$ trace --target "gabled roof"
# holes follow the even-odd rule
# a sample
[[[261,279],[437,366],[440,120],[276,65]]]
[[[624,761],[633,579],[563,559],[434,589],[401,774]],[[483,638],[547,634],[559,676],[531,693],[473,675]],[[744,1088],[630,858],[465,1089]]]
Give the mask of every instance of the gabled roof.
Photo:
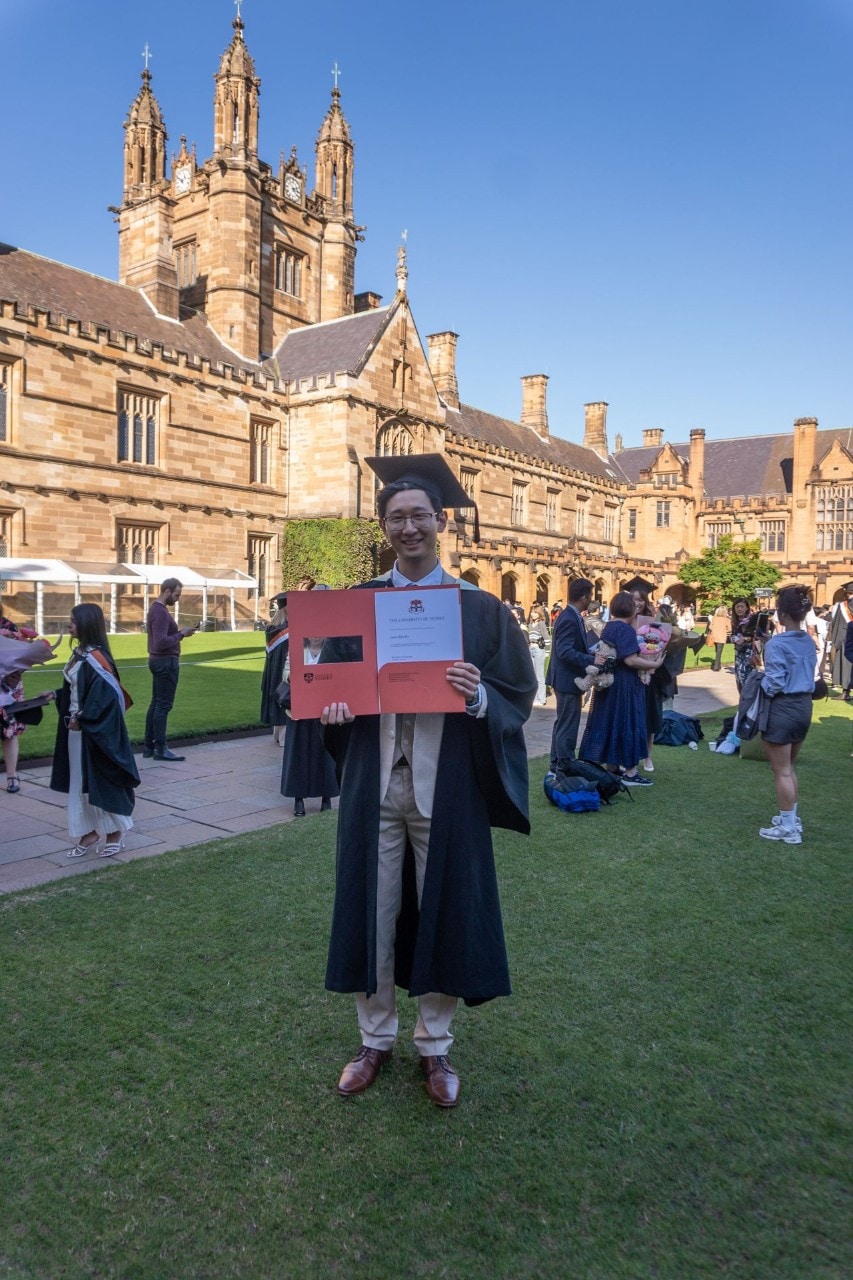
[[[708,499],[756,495],[783,495],[790,492],[793,451],[793,434],[758,437],[748,437],[723,440],[705,440],[704,489]],[[632,484],[639,483],[640,474],[648,469],[665,445],[624,449],[614,458]],[[676,443],[671,446],[684,462],[689,462],[690,444]]]
[[[360,373],[388,323],[394,308],[392,303],[389,307],[373,309],[340,319],[307,326],[289,333],[282,342],[273,358],[283,379],[293,383],[302,379],[346,373],[356,376]]]
[[[704,487],[706,497],[711,500],[753,496],[783,496],[790,493],[792,487],[794,440],[793,432],[775,435],[746,437],[723,440],[705,440]],[[633,485],[639,483],[640,474],[648,469],[665,446],[626,448],[611,458]],[[815,463],[819,464],[837,439],[846,451],[853,454],[853,428],[818,430],[815,434]],[[671,446],[685,462],[689,462],[690,444],[680,443]]]
[[[466,437],[481,443],[518,452],[543,463],[568,468],[580,473],[615,481],[621,478],[609,459],[603,459],[593,450],[552,435],[543,439],[531,428],[461,403],[458,410],[447,408],[446,428],[462,437]]]
[[[178,351],[218,364],[224,363],[251,373],[258,372],[259,366],[240,357],[219,339],[202,313],[193,312],[179,321],[160,316],[138,290],[0,242],[0,300],[15,303],[19,309],[32,308],[119,333],[129,333],[149,343],[156,343],[171,351]]]

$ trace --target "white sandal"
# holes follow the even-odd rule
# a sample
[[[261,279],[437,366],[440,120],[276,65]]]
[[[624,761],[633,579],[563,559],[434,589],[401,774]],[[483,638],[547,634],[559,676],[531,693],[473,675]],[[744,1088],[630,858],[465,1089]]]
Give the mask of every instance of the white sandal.
[[[124,850],[124,841],[121,837],[118,841],[110,842],[106,843],[101,851],[99,856],[102,858],[112,857]]]
[[[100,841],[100,837],[95,840],[86,844],[78,843],[65,855],[69,858],[77,858],[85,856],[91,849],[96,849]]]

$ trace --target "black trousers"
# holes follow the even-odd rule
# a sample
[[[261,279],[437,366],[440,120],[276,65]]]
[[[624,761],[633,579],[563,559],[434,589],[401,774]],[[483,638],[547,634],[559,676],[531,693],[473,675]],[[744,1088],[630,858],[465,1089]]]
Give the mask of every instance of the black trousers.
[[[146,715],[145,738],[145,749],[163,750],[166,745],[166,731],[168,714],[173,705],[179,677],[179,659],[175,657],[149,657],[148,665],[152,675],[152,699]]]
[[[579,690],[575,693],[555,691],[556,697],[556,716],[552,731],[550,768],[555,768],[560,759],[570,760],[575,758],[583,698],[583,694]]]

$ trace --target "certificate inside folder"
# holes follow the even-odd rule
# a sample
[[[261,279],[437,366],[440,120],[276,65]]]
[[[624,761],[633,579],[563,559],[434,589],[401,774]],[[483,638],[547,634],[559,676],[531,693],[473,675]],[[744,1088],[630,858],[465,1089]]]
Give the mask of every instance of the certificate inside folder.
[[[460,588],[454,585],[420,588],[394,588],[288,593],[292,713],[295,719],[317,718],[331,702],[346,702],[353,714],[402,713],[463,711],[464,699],[446,680],[446,669],[452,662],[462,660]],[[318,657],[313,662],[306,649],[307,638],[322,639]]]

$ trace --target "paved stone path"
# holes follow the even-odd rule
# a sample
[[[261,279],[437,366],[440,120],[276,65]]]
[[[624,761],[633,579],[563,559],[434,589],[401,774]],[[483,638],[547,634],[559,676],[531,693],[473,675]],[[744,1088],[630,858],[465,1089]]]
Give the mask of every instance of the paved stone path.
[[[225,741],[213,741],[180,748],[187,761],[173,765],[137,758],[142,784],[137,793],[133,830],[126,836],[127,848],[111,862],[126,862],[194,844],[264,828],[292,820],[292,802],[279,795],[281,751],[267,734]],[[66,855],[71,843],[67,833],[64,796],[49,789],[50,766],[41,763],[31,768],[21,762],[21,792],[7,795],[4,776],[0,774],[0,893],[26,888],[109,865],[94,854],[69,863]],[[736,703],[734,675],[699,669],[682,675],[676,709],[687,715],[697,715]],[[535,709],[526,730],[528,754],[533,759],[548,754],[554,714],[552,698],[548,708]],[[307,815],[319,810],[319,800],[307,800]]]

